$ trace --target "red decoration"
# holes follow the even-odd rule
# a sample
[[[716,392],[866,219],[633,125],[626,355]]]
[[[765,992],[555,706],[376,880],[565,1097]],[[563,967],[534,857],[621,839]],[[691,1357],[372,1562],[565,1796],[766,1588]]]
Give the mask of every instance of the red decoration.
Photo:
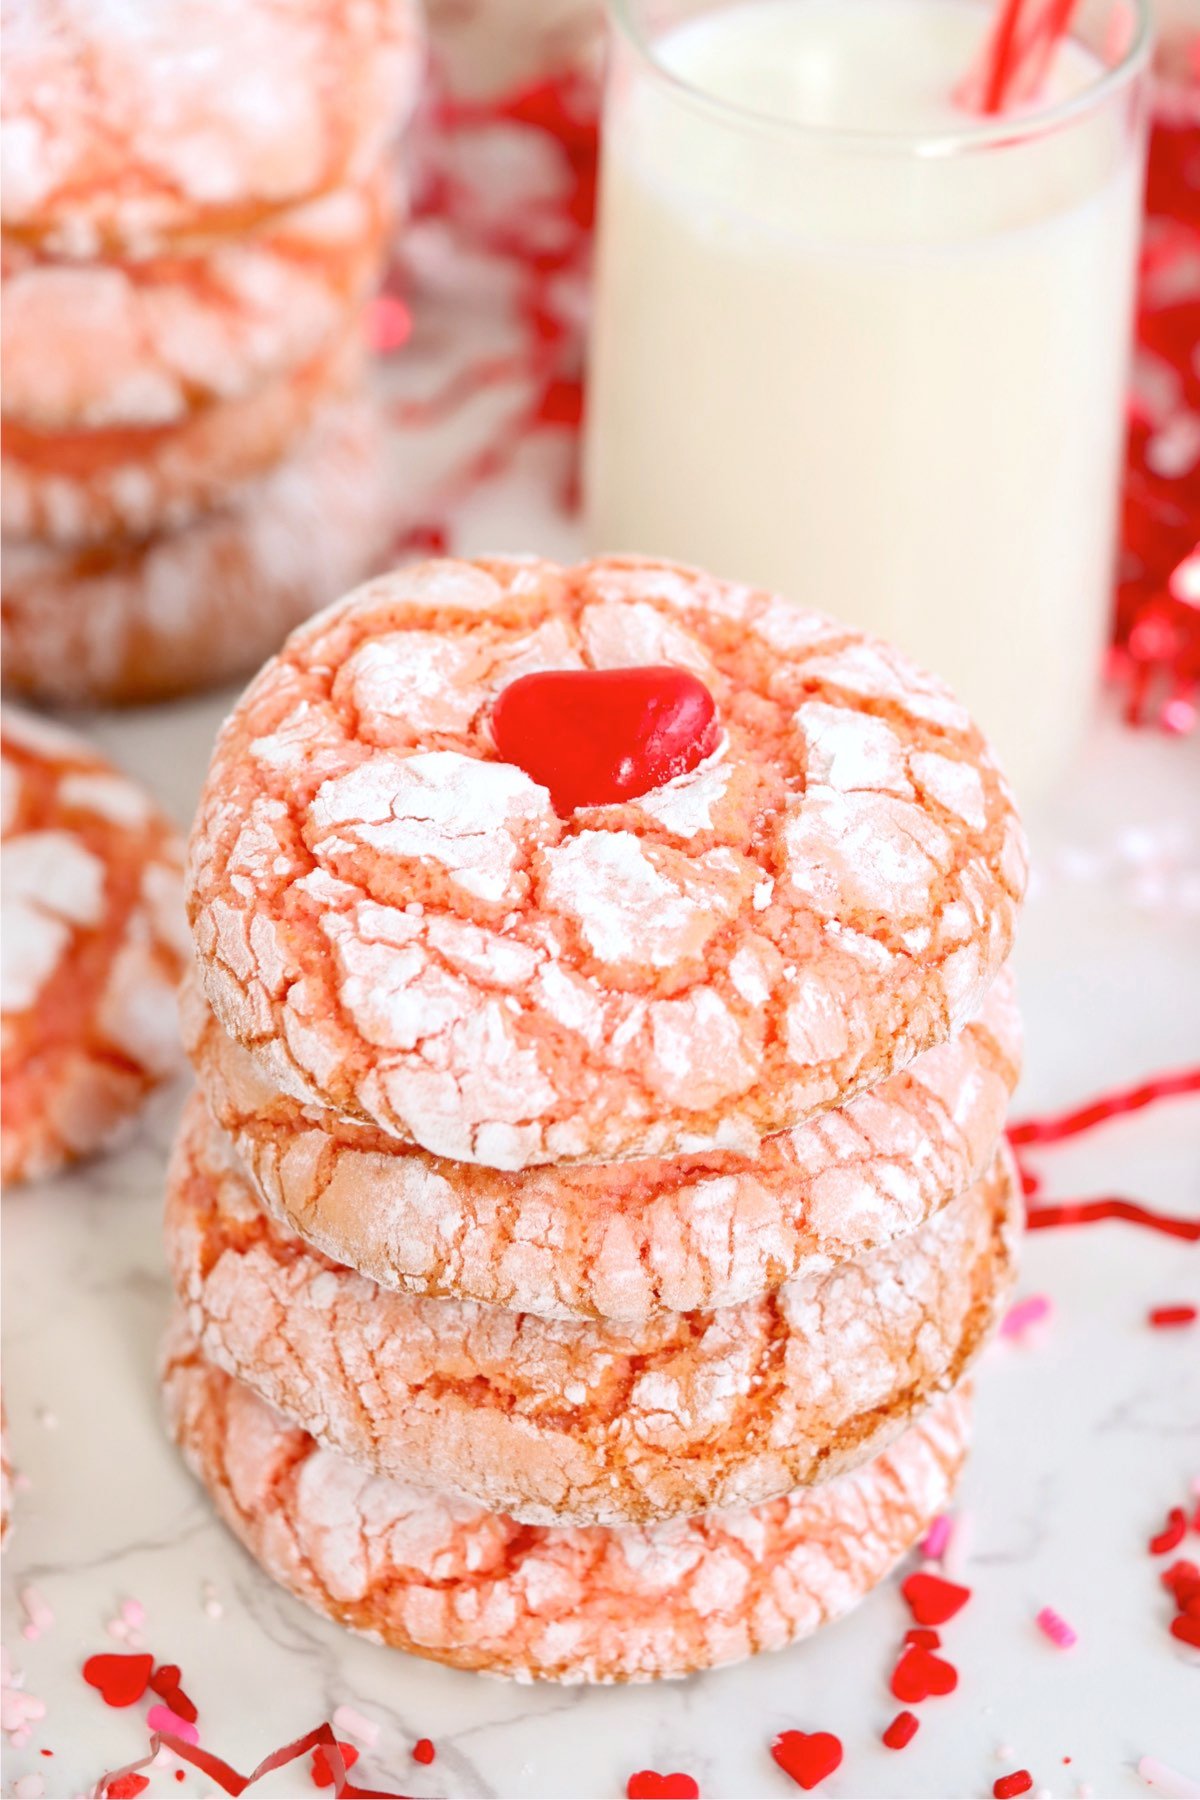
[[[1179,1608],[1187,1607],[1193,1599],[1200,1598],[1200,1568],[1191,1560],[1181,1559],[1171,1565],[1161,1576],[1162,1583],[1172,1594]]]
[[[906,1710],[897,1714],[882,1734],[882,1742],[889,1748],[898,1750],[907,1746],[919,1730],[919,1721],[916,1715]]]
[[[958,1679],[957,1671],[949,1662],[921,1647],[911,1646],[903,1651],[891,1677],[891,1691],[896,1698],[909,1705],[919,1703],[927,1698],[946,1695],[956,1690]]]
[[[843,1759],[843,1745],[836,1735],[827,1732],[807,1733],[789,1729],[777,1736],[771,1746],[771,1754],[775,1762],[798,1786],[807,1791],[816,1787],[839,1767]]]
[[[550,791],[557,812],[565,815],[580,807],[617,803],[635,798],[692,769],[716,748],[719,730],[713,698],[696,676],[672,666],[599,670],[546,671],[522,676],[502,691],[492,710],[491,729],[501,758],[520,767]]]
[[[194,1724],[198,1716],[197,1709],[180,1685],[181,1672],[178,1665],[165,1664],[157,1667],[150,1676],[148,1685],[162,1700],[169,1709],[185,1722]]]
[[[136,1773],[128,1773],[111,1781],[104,1790],[107,1800],[135,1800],[149,1785],[149,1777]]]
[[[971,1589],[953,1583],[940,1576],[920,1570],[906,1578],[901,1585],[901,1591],[918,1625],[935,1627],[947,1622],[957,1614],[971,1597]]]
[[[1200,1620],[1189,1613],[1181,1613],[1171,1622],[1170,1631],[1172,1636],[1194,1648],[1200,1648]]]
[[[1163,1529],[1150,1539],[1148,1546],[1151,1555],[1163,1555],[1174,1549],[1182,1542],[1187,1530],[1187,1515],[1181,1507],[1172,1507],[1169,1512]]]
[[[435,1759],[436,1752],[433,1742],[427,1738],[421,1738],[414,1745],[412,1752],[413,1759],[420,1764],[425,1765],[432,1764]]]
[[[1155,1328],[1171,1328],[1185,1326],[1194,1323],[1198,1315],[1196,1306],[1188,1304],[1162,1306],[1152,1309],[1148,1316],[1148,1323]]]
[[[665,1775],[649,1770],[644,1770],[629,1776],[626,1788],[627,1800],[699,1800],[700,1791],[697,1783],[690,1775],[677,1772]]]
[[[156,1732],[151,1735],[148,1753],[137,1761],[103,1776],[98,1785],[98,1792],[105,1797],[118,1795],[122,1790],[116,1786],[152,1763],[161,1748],[171,1751],[175,1756],[209,1776],[225,1794],[238,1798],[263,1777],[318,1749],[325,1750],[328,1767],[332,1775],[335,1800],[412,1800],[395,1792],[358,1788],[349,1782],[338,1742],[329,1723],[323,1722],[305,1735],[264,1758],[248,1776],[244,1776],[219,1757],[168,1732]]]
[[[320,1788],[333,1786],[337,1778],[331,1765],[330,1759],[324,1747],[319,1747],[312,1752],[312,1776],[315,1785]],[[357,1762],[359,1755],[358,1749],[347,1743],[339,1741],[336,1746],[346,1773]]]
[[[994,1782],[993,1791],[996,1800],[1014,1800],[1014,1797],[1028,1792],[1033,1786],[1032,1775],[1026,1770],[1020,1770],[1008,1775],[1000,1777]]]
[[[103,1653],[88,1658],[83,1665],[83,1675],[86,1682],[99,1691],[106,1704],[116,1709],[133,1705],[143,1697],[149,1684],[155,1661],[150,1654],[129,1654]]]

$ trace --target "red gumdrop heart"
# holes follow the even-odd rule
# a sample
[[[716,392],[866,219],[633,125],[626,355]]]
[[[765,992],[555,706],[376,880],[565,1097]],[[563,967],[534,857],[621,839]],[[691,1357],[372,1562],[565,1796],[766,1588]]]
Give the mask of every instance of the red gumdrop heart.
[[[519,767],[550,791],[555,810],[563,816],[580,807],[620,803],[640,796],[695,768],[717,747],[719,728],[714,700],[705,685],[686,670],[665,666],[537,672],[520,677],[502,691],[491,712],[492,739],[502,759]]]
[[[83,1675],[86,1682],[96,1688],[109,1706],[119,1708],[132,1705],[141,1699],[146,1691],[155,1660],[149,1653],[139,1654],[101,1653],[88,1658],[83,1665]]]
[[[903,1581],[901,1591],[918,1625],[935,1627],[948,1621],[958,1613],[971,1597],[971,1590],[931,1573],[921,1571],[912,1574]]]
[[[896,1698],[906,1703],[917,1703],[929,1697],[949,1694],[956,1688],[958,1679],[957,1671],[951,1664],[927,1650],[913,1646],[904,1651],[892,1673],[891,1690]]]
[[[771,1755],[779,1767],[804,1790],[811,1790],[836,1770],[843,1760],[843,1746],[836,1736],[828,1732],[806,1733],[791,1729],[780,1734],[771,1745]]]
[[[644,1770],[629,1776],[626,1791],[627,1800],[699,1800],[699,1787],[695,1780],[687,1774],[676,1772],[664,1775],[652,1770]]]

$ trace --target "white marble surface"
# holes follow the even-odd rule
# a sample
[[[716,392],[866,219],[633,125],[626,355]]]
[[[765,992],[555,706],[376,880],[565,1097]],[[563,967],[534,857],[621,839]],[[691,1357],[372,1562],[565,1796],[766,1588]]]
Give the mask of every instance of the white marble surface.
[[[796,1793],[767,1751],[781,1727],[837,1731],[847,1747],[843,1767],[820,1791],[836,1797],[989,1795],[994,1777],[1022,1765],[1053,1795],[1147,1793],[1134,1765],[1147,1753],[1200,1780],[1200,1655],[1168,1637],[1169,1605],[1144,1542],[1200,1474],[1200,1328],[1153,1332],[1145,1322],[1152,1304],[1200,1299],[1200,1249],[1117,1224],[1039,1234],[1028,1243],[1021,1292],[1050,1295],[1055,1317],[1036,1343],[995,1347],[981,1369],[975,1450],[961,1500],[970,1516],[972,1603],[944,1634],[962,1679],[956,1695],[926,1703],[919,1737],[900,1755],[880,1747],[877,1734],[896,1710],[885,1683],[906,1614],[892,1585],[812,1643],[740,1668],[672,1686],[600,1691],[523,1688],[443,1670],[352,1639],[271,1586],[218,1525],[159,1430],[153,1367],[168,1300],[159,1233],[163,1163],[179,1096],[162,1103],[128,1151],[56,1183],[6,1196],[3,1209],[4,1379],[14,1457],[27,1479],[3,1565],[5,1644],[45,1716],[24,1748],[4,1747],[4,1792],[34,1773],[50,1795],[76,1795],[145,1748],[144,1707],[110,1712],[80,1678],[84,1657],[110,1647],[105,1625],[129,1596],[146,1607],[145,1646],[182,1666],[207,1746],[242,1768],[348,1703],[380,1725],[379,1741],[354,1772],[363,1783],[420,1796],[620,1796],[633,1769],[689,1770],[707,1797]],[[1200,747],[1107,725],[1099,728],[1078,777],[1054,814],[1034,826],[1037,878],[1018,953],[1030,1045],[1018,1111],[1060,1107],[1200,1053]],[[1177,1100],[1041,1156],[1051,1195],[1126,1192],[1183,1215],[1200,1216],[1200,1103]],[[95,722],[97,738],[187,820],[222,704],[211,700]],[[537,448],[509,478],[477,499],[466,521],[464,547],[570,549],[569,530],[530,511]],[[1037,1634],[1032,1617],[1049,1603],[1077,1626],[1080,1645],[1063,1654]],[[155,1770],[149,1795],[217,1793],[203,1776]],[[33,1583],[56,1622],[30,1641],[18,1595]],[[265,1781],[263,1794],[313,1793],[304,1765]],[[413,1765],[410,1744],[424,1734],[438,1745],[433,1767]],[[203,1610],[206,1583],[222,1603],[220,1619]]]

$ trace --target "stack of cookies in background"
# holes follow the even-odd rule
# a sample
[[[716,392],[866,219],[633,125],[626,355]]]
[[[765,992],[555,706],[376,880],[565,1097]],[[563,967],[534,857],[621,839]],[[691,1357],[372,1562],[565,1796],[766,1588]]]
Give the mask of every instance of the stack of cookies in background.
[[[228,1524],[270,1573],[313,1606],[378,1639],[450,1663],[525,1677],[610,1681],[682,1673],[788,1644],[848,1609],[910,1549],[952,1492],[968,1442],[968,1370],[1010,1291],[1020,1189],[1000,1137],[1020,1051],[1007,959],[1024,881],[1024,848],[1009,791],[978,732],[949,694],[885,646],[778,599],[663,563],[612,558],[565,570],[531,560],[428,564],[381,577],[295,634],[251,686],[219,737],[191,843],[189,908],[197,956],[184,1033],[199,1079],[169,1175],[166,1243],[180,1304],[164,1357],[170,1428]]]
[[[56,701],[131,700],[178,692],[254,668],[294,623],[368,573],[387,544],[378,431],[363,388],[362,305],[382,273],[393,206],[393,149],[415,101],[423,59],[415,0],[302,0],[282,8],[265,0],[167,0],[148,8],[98,0],[48,0],[36,6],[5,4],[2,114],[4,666],[9,688]]]

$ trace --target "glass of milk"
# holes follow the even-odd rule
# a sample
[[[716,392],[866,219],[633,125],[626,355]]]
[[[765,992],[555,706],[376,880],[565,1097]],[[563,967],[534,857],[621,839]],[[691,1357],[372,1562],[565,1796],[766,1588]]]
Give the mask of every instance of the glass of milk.
[[[952,98],[989,32],[991,0],[611,0],[614,28],[606,106],[597,288],[585,452],[586,529],[593,549],[666,555],[772,589],[894,639],[952,684],[990,733],[1021,794],[1045,792],[1069,761],[1094,700],[1109,613],[1146,116],[1148,28],[1144,1],[1083,0],[1039,103],[998,119],[968,114]]]

